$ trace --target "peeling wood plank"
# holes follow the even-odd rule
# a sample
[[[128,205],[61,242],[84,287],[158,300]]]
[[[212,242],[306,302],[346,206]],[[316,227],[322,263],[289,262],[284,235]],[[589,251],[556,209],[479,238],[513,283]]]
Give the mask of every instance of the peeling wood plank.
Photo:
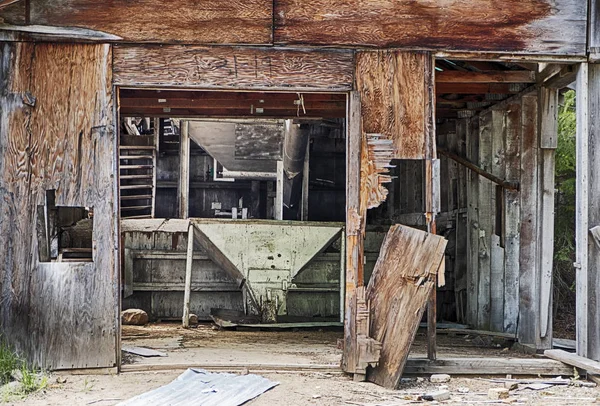
[[[114,83],[123,86],[158,87],[178,87],[216,89],[278,90],[297,91],[350,91],[353,86],[354,62],[353,51],[294,50],[275,48],[248,48],[208,47],[176,45],[170,46],[151,46],[117,45],[114,49]]]
[[[577,0],[509,0],[499,4],[493,1],[460,0],[449,3],[425,3],[406,0],[382,0],[366,2],[358,0],[335,2],[316,0],[308,3],[300,0],[276,0],[274,10],[276,44],[348,45],[386,47],[402,47],[424,49],[466,50],[573,55],[583,55],[586,50],[586,6]]]
[[[377,133],[388,139],[393,140],[395,149],[395,159],[430,159],[434,157],[435,141],[432,120],[432,110],[433,69],[431,54],[423,52],[374,51],[365,51],[357,53],[356,64],[356,87],[361,95],[363,127],[365,133]]]
[[[600,362],[595,361],[588,358],[584,357],[558,349],[544,350],[544,355],[549,358],[562,362],[573,367],[579,368],[591,373],[600,374]]]
[[[172,0],[167,4],[159,1],[141,0],[130,2],[97,2],[90,0],[29,0],[30,14],[30,23],[61,27],[79,27],[106,32],[120,37],[129,42],[180,43],[229,44],[270,44],[272,40],[272,24],[273,2],[268,0],[234,0],[225,2],[206,0]]]
[[[371,305],[372,313],[371,333],[373,338],[382,344],[381,355],[378,366],[370,370],[367,376],[368,380],[388,388],[396,388],[399,384],[409,351],[428,301],[435,286],[436,277],[443,263],[444,253],[447,241],[442,237],[400,225],[394,225],[390,229],[383,243],[377,263],[367,289],[367,298]]]

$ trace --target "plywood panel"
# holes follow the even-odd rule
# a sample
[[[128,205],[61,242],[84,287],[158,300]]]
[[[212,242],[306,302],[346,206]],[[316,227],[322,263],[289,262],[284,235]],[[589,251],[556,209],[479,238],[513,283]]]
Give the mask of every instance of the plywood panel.
[[[352,45],[387,47],[410,47],[424,49],[469,50],[584,55],[586,44],[586,3],[578,0],[508,0],[500,3],[493,0],[460,0],[446,1],[382,0],[372,1],[352,0],[338,1],[318,0],[307,2],[300,0],[276,0],[275,5],[275,44]]]
[[[432,59],[429,53],[421,52],[374,51],[358,52],[356,59],[356,87],[361,97],[361,112],[363,123],[363,131],[368,134],[381,134],[394,142],[394,153],[396,159],[418,159],[433,158],[435,146],[434,131],[432,122],[433,86]]]
[[[352,89],[353,75],[353,53],[348,51],[321,51],[287,50],[275,48],[246,48],[183,46],[132,46],[118,45],[114,51],[114,79],[116,84],[127,86],[159,86],[201,88],[281,90],[347,91]]]
[[[116,364],[117,308],[117,280],[115,254],[117,225],[114,176],[116,166],[111,85],[111,50],[109,45],[22,44],[2,45],[2,70],[5,74],[0,93],[3,126],[0,130],[0,198],[3,202],[0,214],[0,244],[7,248],[0,252],[2,274],[0,290],[2,306],[0,322],[9,339],[35,363],[50,368],[112,367]],[[48,189],[56,190],[56,205],[92,207],[94,212],[93,264],[38,264],[36,233],[36,210]]]
[[[165,2],[155,0],[119,1],[101,2],[89,0],[30,0],[30,20],[32,24],[66,27],[81,27],[101,31],[122,37],[126,41],[167,43],[266,44],[271,43],[272,29],[272,0],[239,0],[225,1],[203,0],[173,0]]]

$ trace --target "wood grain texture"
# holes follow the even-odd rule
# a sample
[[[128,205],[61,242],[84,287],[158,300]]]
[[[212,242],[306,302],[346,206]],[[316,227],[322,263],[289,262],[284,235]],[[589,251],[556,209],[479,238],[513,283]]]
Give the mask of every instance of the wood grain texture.
[[[274,48],[246,48],[183,46],[137,46],[119,45],[114,48],[114,76],[115,84],[126,86],[159,87],[179,87],[215,89],[238,89],[326,91],[352,91],[354,66],[353,53],[348,51],[323,51],[289,50]]]
[[[520,197],[518,191],[510,190],[504,190],[505,226],[505,256],[504,261],[505,265],[504,278],[504,332],[515,334],[517,327],[519,311],[519,274],[520,238]],[[507,105],[505,110],[504,131],[505,171],[506,181],[520,181],[520,146],[522,113],[520,100]]]
[[[359,52],[356,57],[356,87],[361,96],[361,110],[364,133],[380,133],[386,138],[394,141],[396,159],[420,159],[433,158],[434,154],[435,135],[432,122],[432,92],[433,86],[432,59],[429,53],[419,52],[375,51],[371,52]]]
[[[472,325],[477,325],[478,315],[478,299],[479,277],[478,267],[479,247],[479,217],[478,194],[479,185],[478,174],[472,171],[467,171],[467,234],[468,238],[467,245],[468,263],[467,270],[467,322]],[[479,159],[479,119],[463,120],[465,124],[467,156],[471,162],[478,163]]]
[[[105,32],[122,37],[125,41],[136,42],[226,44],[270,44],[272,39],[272,1],[264,0],[242,0],[222,1],[200,0],[173,0],[166,3],[153,0],[99,2],[90,0],[30,0],[30,20],[32,24],[56,26],[72,26],[86,28]]]
[[[539,213],[538,209],[539,183],[539,147],[537,101],[537,96],[525,96],[522,100],[521,170],[521,217],[520,236],[519,293],[520,297],[519,312],[518,338],[520,343],[536,345],[540,345],[539,300],[538,245]]]
[[[586,6],[577,0],[525,0],[509,0],[501,3],[491,0],[454,0],[449,2],[429,1],[389,0],[365,1],[357,0],[335,1],[318,0],[309,2],[298,0],[276,0],[275,5],[275,44],[348,45],[390,47],[410,47],[422,49],[471,50],[552,54],[584,54],[586,44]]]
[[[117,278],[115,256],[117,218],[116,213],[114,174],[116,168],[110,68],[111,50],[107,45],[14,44],[3,46],[3,76],[1,98],[3,126],[0,131],[0,195],[3,202],[0,218],[0,241],[6,249],[0,252],[2,274],[0,290],[2,306],[0,322],[9,339],[35,364],[53,369],[115,366],[118,311]],[[35,234],[37,205],[42,203],[47,189],[56,189],[56,205],[94,207],[93,264],[39,264]],[[27,91],[35,98],[35,103],[24,104],[23,97]]]
[[[381,355],[378,366],[372,369],[367,375],[368,380],[391,389],[397,388],[413,341],[428,300],[435,285],[437,273],[443,264],[444,252],[447,241],[442,237],[400,225],[394,225],[390,229],[383,243],[378,260],[367,288],[367,298],[371,306],[371,337],[382,343]]]

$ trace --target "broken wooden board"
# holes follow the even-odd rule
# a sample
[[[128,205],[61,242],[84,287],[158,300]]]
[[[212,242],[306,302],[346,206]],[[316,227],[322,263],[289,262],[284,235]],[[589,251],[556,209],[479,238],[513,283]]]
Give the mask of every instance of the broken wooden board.
[[[398,386],[410,349],[429,298],[436,284],[437,274],[443,264],[444,252],[447,241],[442,237],[419,230],[395,224],[390,229],[383,243],[380,254],[367,289],[367,296],[371,309],[371,337],[382,344],[381,355],[378,366],[367,372],[367,379],[382,386],[393,389]]]
[[[544,351],[544,355],[549,358],[559,361],[571,366],[582,369],[595,374],[600,374],[600,362],[595,361],[588,358],[584,357],[571,353],[558,349],[553,349]]]

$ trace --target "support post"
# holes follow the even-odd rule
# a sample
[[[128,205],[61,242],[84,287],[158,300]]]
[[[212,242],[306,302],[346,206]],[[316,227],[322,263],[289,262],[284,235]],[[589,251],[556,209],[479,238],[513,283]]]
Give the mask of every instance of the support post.
[[[180,218],[184,219],[189,217],[189,174],[190,152],[189,125],[189,121],[181,121],[180,150],[180,155],[179,200],[179,208]]]
[[[428,232],[433,234],[437,233],[435,217],[436,215],[436,208],[440,206],[436,202],[439,193],[435,193],[439,188],[439,176],[435,175],[440,173],[436,169],[435,161],[439,164],[438,160],[427,159],[425,163],[425,212],[427,223]],[[428,359],[435,360],[437,351],[436,335],[437,313],[437,280],[427,304],[427,345]]]
[[[357,356],[356,329],[356,310],[355,306],[356,288],[364,284],[362,273],[364,256],[363,245],[362,224],[363,220],[360,215],[360,180],[362,135],[360,100],[359,92],[351,92],[348,99],[346,153],[346,264],[345,289],[344,352],[343,350],[342,369],[348,373],[354,373],[356,369]]]
[[[576,318],[577,354],[599,361],[600,359],[600,247],[596,244],[592,233],[600,224],[600,126],[598,122],[600,118],[600,64],[582,63],[579,67],[577,77],[577,133],[576,146],[577,154],[576,211],[576,299]]]
[[[302,192],[301,215],[301,221],[308,221],[309,190],[309,185],[310,177],[309,179],[310,155],[310,137],[307,143],[305,157],[304,162],[302,184]]]
[[[283,200],[284,196],[283,192],[284,184],[284,170],[283,161],[277,161],[277,170],[276,193],[274,212],[275,220],[283,220]]]
[[[188,227],[188,239],[186,261],[185,287],[184,296],[184,302],[183,311],[182,324],[184,328],[188,328],[189,326],[190,305],[191,287],[191,277],[193,261],[194,232],[194,227],[191,222]]]

